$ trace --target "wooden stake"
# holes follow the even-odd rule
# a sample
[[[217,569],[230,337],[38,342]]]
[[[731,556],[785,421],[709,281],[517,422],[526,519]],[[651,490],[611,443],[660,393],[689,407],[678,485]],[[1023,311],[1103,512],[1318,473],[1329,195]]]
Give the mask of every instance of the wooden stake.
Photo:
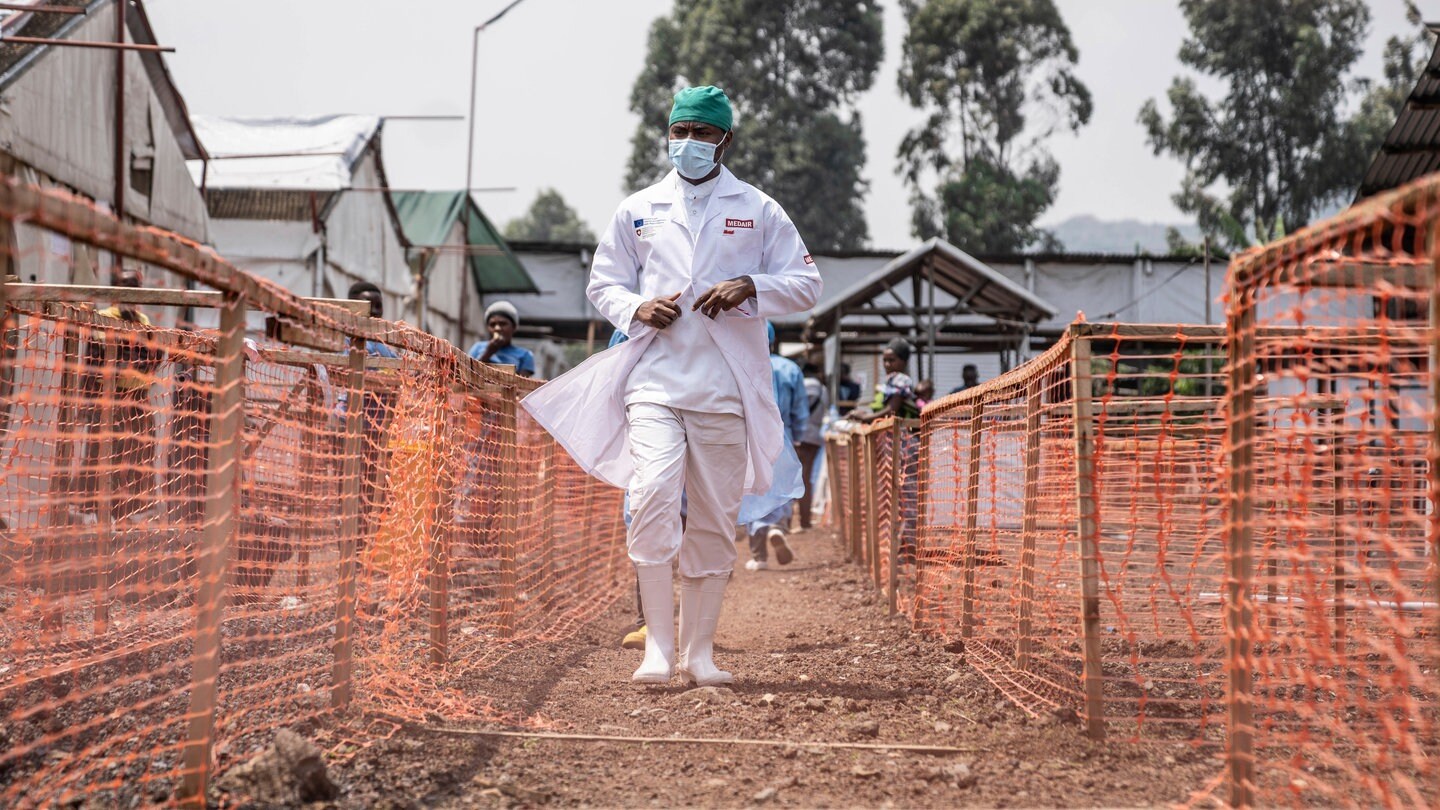
[[[873,586],[877,589],[881,587],[879,521],[880,499],[876,445],[880,434],[876,432],[867,432],[864,437],[865,443],[865,464],[863,471],[865,478],[866,506],[866,526],[865,561]]]
[[[1074,432],[1077,484],[1078,528],[1080,551],[1082,596],[1081,613],[1083,640],[1083,672],[1087,736],[1097,740],[1105,737],[1103,706],[1103,674],[1101,652],[1099,557],[1100,532],[1099,501],[1095,477],[1095,447],[1092,391],[1091,348],[1088,338],[1075,338],[1072,347],[1072,383],[1074,394]]]
[[[63,609],[51,607],[48,603],[65,590],[64,576],[60,573],[68,556],[64,538],[72,536],[67,505],[77,492],[77,478],[74,467],[75,443],[73,436],[78,418],[77,403],[80,397],[79,370],[81,364],[79,330],[72,324],[66,323],[62,325],[63,334],[59,396],[58,436],[49,484],[49,507],[46,521],[50,531],[45,538],[41,559],[45,569],[45,589],[47,603],[41,623],[44,630],[58,631],[63,629]]]
[[[836,440],[827,436],[825,446],[825,463],[827,467],[827,482],[830,492],[827,515],[838,530],[843,542],[848,543],[848,524],[846,518],[846,506],[842,491],[843,485],[840,475],[840,456],[842,445]]]
[[[340,483],[341,527],[337,591],[336,628],[332,682],[332,708],[342,711],[348,707],[353,693],[353,640],[357,594],[357,556],[364,488],[362,480],[366,473],[362,457],[365,426],[365,384],[366,340],[352,337],[350,341],[348,369],[346,415],[342,455],[342,471]]]
[[[855,562],[861,560],[862,530],[862,494],[860,490],[861,441],[861,437],[853,432],[849,438],[849,445],[847,479],[847,494],[853,507],[850,511],[849,554],[848,562]]]
[[[314,496],[322,478],[320,468],[320,412],[324,403],[315,371],[310,368],[305,376],[306,404],[301,421],[302,443],[301,489],[305,500],[310,504],[311,515],[317,518],[321,517],[319,506],[325,501]],[[312,520],[307,519],[297,539],[297,558],[296,589],[302,596],[309,583],[311,548],[320,535]]]
[[[1332,439],[1332,468],[1333,474],[1332,531],[1334,539],[1333,560],[1333,597],[1334,649],[1339,656],[1344,656],[1346,649],[1347,623],[1345,598],[1346,592],[1345,557],[1346,551],[1345,493],[1343,486],[1343,455],[1341,449],[1341,438],[1337,430]]]
[[[115,423],[115,399],[117,392],[117,350],[114,333],[104,333],[103,365],[101,369],[101,384],[99,418],[93,428],[99,439],[96,504],[98,522],[94,553],[94,605],[93,612],[94,632],[98,637],[109,630],[109,574],[115,540],[115,527],[114,512],[116,505],[115,479],[119,469],[114,467],[115,437],[118,427]]]
[[[1428,523],[1428,539],[1430,546],[1431,568],[1434,573],[1433,594],[1436,602],[1440,604],[1440,285],[1432,284],[1430,289],[1428,374],[1431,400],[1430,426],[1431,432],[1427,460],[1428,494],[1430,501],[1430,511]],[[1435,229],[1435,222],[1432,216],[1430,239],[1431,268],[1440,268],[1440,236]],[[1440,611],[1436,611],[1436,625],[1433,629],[1435,639],[1440,639]],[[1438,651],[1434,665],[1440,670],[1440,643],[1431,644]]]
[[[1038,527],[1040,470],[1041,464],[1041,411],[1043,395],[1040,378],[1029,384],[1026,401],[1027,414],[1022,531],[1022,549],[1020,563],[1021,581],[1016,666],[1022,671],[1028,671],[1033,645],[1033,618],[1035,583],[1035,562]]]
[[[555,570],[556,524],[555,518],[558,507],[558,486],[557,475],[560,468],[562,448],[559,444],[546,438],[547,451],[543,467],[539,471],[541,491],[541,530],[539,539],[542,549],[542,559],[541,568],[543,580],[547,585],[546,603],[553,601],[557,579]]]
[[[916,629],[929,629],[929,604],[926,592],[926,550],[929,546],[931,539],[928,529],[928,508],[930,484],[930,438],[925,428],[926,422],[922,416],[918,430],[917,492],[916,496],[914,582],[912,622]]]
[[[211,445],[206,474],[205,515],[197,565],[199,580],[188,734],[183,756],[183,775],[178,797],[183,806],[201,808],[206,807],[206,793],[211,769],[220,644],[220,624],[225,601],[227,571],[239,529],[239,460],[242,448],[243,400],[245,376],[244,334],[246,306],[244,300],[231,294],[220,313],[220,334],[215,347],[215,390],[209,414]]]
[[[448,660],[448,607],[449,563],[455,528],[455,505],[460,480],[465,471],[455,463],[456,439],[463,433],[456,430],[447,408],[437,407],[434,415],[435,435],[433,451],[437,460],[435,486],[436,496],[432,506],[429,543],[429,591],[430,659],[433,666],[444,666]],[[452,395],[446,391],[436,393],[438,403],[449,403]],[[449,374],[441,378],[448,384]]]
[[[1237,807],[1254,806],[1255,776],[1253,703],[1254,643],[1257,636],[1251,596],[1253,577],[1255,423],[1254,401],[1256,380],[1255,315],[1252,301],[1244,300],[1234,305],[1227,319],[1231,338],[1228,348],[1229,378],[1228,382],[1227,441],[1229,448],[1229,518],[1226,529],[1226,595],[1227,749],[1226,754],[1230,804]]]
[[[500,568],[499,599],[499,620],[501,637],[511,638],[516,630],[517,588],[517,543],[519,504],[518,436],[516,415],[517,395],[513,388],[507,388],[500,402],[498,434],[501,445],[497,488],[499,495],[501,516],[498,549]]]
[[[972,407],[969,431],[969,451],[966,496],[966,523],[963,541],[963,555],[962,638],[972,638],[977,622],[975,607],[976,595],[979,493],[980,485],[984,403],[977,399]]]
[[[905,456],[902,439],[905,429],[901,420],[897,418],[892,428],[891,449],[892,460],[891,469],[891,496],[889,506],[891,532],[888,553],[888,578],[887,587],[889,616],[894,617],[898,611],[898,568],[900,561],[900,548],[902,541],[902,512],[901,508],[903,479]]]

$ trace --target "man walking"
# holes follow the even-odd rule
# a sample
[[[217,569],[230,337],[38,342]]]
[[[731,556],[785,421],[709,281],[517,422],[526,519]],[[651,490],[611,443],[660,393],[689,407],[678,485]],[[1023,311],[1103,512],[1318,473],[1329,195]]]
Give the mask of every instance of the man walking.
[[[731,675],[714,667],[711,649],[724,592],[736,559],[734,532],[744,495],[757,517],[775,509],[772,481],[788,482],[777,488],[787,501],[803,493],[798,459],[787,441],[773,394],[764,317],[804,311],[814,305],[822,288],[819,274],[795,227],[778,203],[724,169],[722,159],[735,142],[731,104],[723,92],[707,85],[677,92],[668,126],[668,150],[676,171],[622,203],[596,249],[587,295],[598,311],[631,339],[594,357],[526,397],[523,405],[589,473],[629,491],[632,519],[626,544],[639,579],[648,632],[644,660],[632,679],[642,683],[667,683],[677,670],[688,681],[704,685],[732,682]],[[677,659],[672,568],[677,558],[681,576],[680,635]],[[688,494],[688,519],[682,531],[680,513],[681,492]]]
[[[798,439],[803,433],[809,414],[803,376],[798,365],[778,354],[778,342],[773,325],[767,322],[772,378],[777,405],[782,418],[786,441],[799,450]],[[749,572],[768,569],[768,546],[773,546],[777,563],[783,566],[791,563],[794,555],[787,542],[792,502],[787,500],[768,514],[746,525],[752,557],[745,565]],[[804,466],[802,462],[802,480]]]

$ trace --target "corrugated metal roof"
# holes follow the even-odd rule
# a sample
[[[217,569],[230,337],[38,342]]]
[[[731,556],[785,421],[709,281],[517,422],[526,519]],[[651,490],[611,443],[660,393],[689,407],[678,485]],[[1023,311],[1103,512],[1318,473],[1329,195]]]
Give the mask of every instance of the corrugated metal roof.
[[[266,189],[209,189],[206,193],[206,201],[210,216],[215,219],[303,221],[309,221],[328,208],[333,193],[290,190]]]
[[[175,84],[161,53],[151,51],[138,54],[182,153],[187,160],[198,160],[207,157],[204,148],[197,136],[182,95]],[[45,5],[71,5],[74,0],[37,0],[34,11],[19,12],[18,20],[5,27],[7,35],[60,39],[67,38],[72,31],[86,21],[88,14],[114,0],[92,0],[86,7],[87,15],[44,13]],[[54,47],[49,45],[28,45],[0,41],[0,88],[7,86],[21,76],[39,58]],[[142,0],[132,0],[126,6],[127,29],[131,40],[139,44],[158,44]]]
[[[390,194],[406,239],[411,245],[422,248],[461,248],[469,252],[470,265],[477,289],[483,293],[538,293],[539,289],[530,275],[512,253],[499,232],[471,199],[467,207],[465,192],[422,191],[418,192],[394,192]],[[449,244],[450,234],[462,211],[469,209],[466,221],[467,244],[459,246]]]
[[[936,297],[937,313],[952,309],[957,315],[978,317],[987,321],[1009,325],[1019,322],[1032,324],[1056,316],[1058,309],[980,261],[943,240],[932,238],[920,246],[888,263],[853,285],[839,297],[813,311],[810,322],[824,327],[837,311],[850,315],[864,315],[873,301],[888,292],[903,302],[905,295],[900,282],[925,272],[942,294]],[[924,308],[920,301],[906,303],[918,311]]]
[[[1437,42],[1430,59],[1375,158],[1367,171],[1357,195],[1357,201],[1384,191],[1399,187],[1415,179],[1440,170],[1440,41]],[[1440,33],[1440,27],[1431,24],[1430,31]]]

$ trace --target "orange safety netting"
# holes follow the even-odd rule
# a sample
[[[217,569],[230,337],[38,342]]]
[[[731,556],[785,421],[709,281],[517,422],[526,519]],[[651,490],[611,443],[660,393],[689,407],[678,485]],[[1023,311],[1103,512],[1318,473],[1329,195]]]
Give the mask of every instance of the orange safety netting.
[[[0,180],[0,266],[23,278],[60,255],[51,246],[62,239],[77,278],[119,266],[197,289],[90,289],[15,283],[4,284],[4,342],[0,362],[0,784],[0,804],[45,805],[84,794],[106,805],[202,796],[215,769],[244,759],[281,727],[307,727],[334,751],[349,751],[402,722],[432,717],[512,720],[487,700],[484,672],[516,649],[568,635],[628,590],[620,493],[584,475],[516,403],[537,384],[477,363],[450,345],[406,326],[358,315],[343,303],[301,299],[169,234],[122,224],[75,198]],[[338,710],[351,722],[318,723]]]
[[[1231,796],[1258,803],[1290,801],[1428,806],[1440,805],[1440,568],[1437,562],[1437,387],[1440,311],[1434,264],[1440,208],[1440,181],[1431,177],[1234,261],[1228,294],[1229,373],[1227,472],[1231,486],[1226,545],[1231,594],[1226,606],[1231,635]]]
[[[1025,711],[1077,713],[1091,736],[1181,742],[1222,761],[1233,803],[1434,805],[1440,801],[1440,574],[1437,569],[1435,354],[1440,343],[1431,231],[1440,216],[1440,180],[1430,180],[1367,204],[1264,250],[1244,254],[1233,265],[1227,327],[1075,323],[1055,346],[1017,370],[926,407],[915,439],[908,424],[839,425],[828,438],[829,476],[840,528],[855,558],[921,630],[963,644],[968,661]]]

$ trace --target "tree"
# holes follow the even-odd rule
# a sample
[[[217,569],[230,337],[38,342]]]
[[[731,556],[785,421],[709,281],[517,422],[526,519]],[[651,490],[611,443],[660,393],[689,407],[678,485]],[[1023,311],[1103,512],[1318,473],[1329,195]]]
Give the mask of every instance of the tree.
[[[1058,130],[1076,131],[1089,120],[1093,106],[1089,91],[1071,70],[1079,58],[1068,29],[1052,0],[901,0],[908,26],[898,80],[900,89],[911,105],[929,113],[926,123],[907,134],[899,149],[900,167],[911,190],[913,233],[920,238],[942,235],[970,252],[1012,253],[1037,243],[1053,249],[1059,242],[1033,224],[1053,202],[1059,185],[1059,167],[1043,145]]]
[[[632,86],[631,110],[639,115],[625,182],[632,191],[660,180],[672,168],[665,151],[665,128],[674,92],[683,86],[713,84],[728,92],[736,111],[736,142],[724,161],[739,177],[758,186],[781,202],[812,250],[861,248],[869,238],[862,205],[868,185],[864,180],[865,147],[860,116],[852,106],[857,96],[871,86],[882,57],[882,16],[877,3],[860,0],[796,0],[768,3],[755,0],[692,0],[652,24],[645,67]]]
[[[1214,101],[1202,93],[1191,77],[1176,77],[1167,93],[1171,116],[1167,119],[1153,99],[1142,107],[1139,117],[1156,155],[1168,153],[1185,162],[1186,175],[1173,199],[1181,210],[1196,216],[1200,229],[1220,246],[1237,249],[1306,224],[1316,212],[1352,193],[1370,160],[1356,155],[1364,136],[1345,112],[1354,87],[1345,78],[1360,55],[1371,19],[1364,0],[1180,0],[1191,31],[1178,53],[1182,64],[1221,82],[1225,95]]]
[[[568,205],[555,189],[542,189],[527,212],[520,217],[510,221],[504,228],[504,238],[519,241],[594,243],[596,238],[593,232],[580,218],[577,212]]]

